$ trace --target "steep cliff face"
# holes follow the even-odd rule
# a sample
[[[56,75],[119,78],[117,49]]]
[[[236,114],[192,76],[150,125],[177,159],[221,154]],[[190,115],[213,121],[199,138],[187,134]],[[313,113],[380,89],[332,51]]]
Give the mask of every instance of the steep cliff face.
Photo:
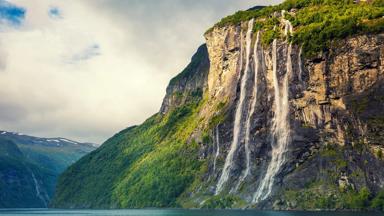
[[[190,102],[189,100],[197,97],[201,98],[207,86],[207,78],[209,70],[209,62],[208,53],[206,45],[201,45],[198,49],[192,58],[191,63],[177,76],[171,80],[168,86],[166,91],[166,95],[163,101],[160,111],[163,114],[165,114],[173,108],[179,107]]]
[[[213,144],[207,150],[209,171],[202,182],[208,182],[203,188],[199,187],[191,197],[198,206],[213,206],[228,202],[235,207],[250,207],[284,209],[307,208],[348,208],[344,197],[339,195],[340,190],[348,196],[352,196],[359,191],[367,189],[375,195],[384,187],[384,174],[381,153],[384,149],[381,132],[384,101],[382,97],[384,34],[355,36],[341,41],[326,53],[315,58],[305,59],[302,55],[301,47],[282,40],[276,40],[267,47],[261,45],[259,39],[261,33],[254,32],[248,37],[245,29],[252,28],[251,21],[237,26],[218,28],[206,35],[211,64],[211,68],[208,80],[209,102],[214,105],[227,100],[226,119],[212,130]],[[322,206],[319,202],[325,198],[330,204]],[[288,25],[281,28],[292,28]],[[211,195],[215,197],[206,199]]]
[[[359,209],[382,206],[384,183],[383,139],[384,117],[383,79],[384,73],[384,34],[378,31],[367,33],[356,33],[347,29],[339,30],[351,35],[338,34],[335,40],[325,41],[326,47],[309,42],[297,44],[298,39],[307,37],[308,21],[300,20],[311,1],[288,1],[277,8],[268,8],[227,18],[206,33],[207,45],[200,48],[185,71],[171,81],[160,112],[141,125],[121,132],[106,142],[103,146],[74,165],[60,178],[57,195],[53,203],[54,207],[121,207],[250,208],[273,209]],[[345,10],[350,14],[351,9],[361,10],[351,2]],[[370,18],[380,23],[383,18],[367,14]],[[324,10],[320,6],[313,3],[316,10]],[[291,8],[294,3],[302,9]],[[363,16],[364,23],[372,24]],[[336,6],[335,11],[343,11]],[[238,17],[242,19],[238,22],[234,20]],[[328,11],[331,6],[325,5]]]

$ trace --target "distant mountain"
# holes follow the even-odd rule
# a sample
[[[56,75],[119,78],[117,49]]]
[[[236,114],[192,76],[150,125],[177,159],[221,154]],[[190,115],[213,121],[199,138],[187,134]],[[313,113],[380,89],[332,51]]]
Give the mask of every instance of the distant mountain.
[[[30,136],[12,132],[0,131],[0,208],[25,208],[34,207],[36,208],[47,207],[54,193],[57,177],[70,165],[86,154],[96,149],[97,145],[89,143],[81,143],[63,138],[42,138]]]

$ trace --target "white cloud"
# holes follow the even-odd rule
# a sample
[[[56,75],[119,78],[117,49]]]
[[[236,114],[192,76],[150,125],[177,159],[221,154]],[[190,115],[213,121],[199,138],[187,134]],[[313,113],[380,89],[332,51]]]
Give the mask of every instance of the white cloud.
[[[42,136],[60,136],[83,141],[101,142],[118,131],[130,125],[140,123],[158,110],[169,79],[181,71],[199,45],[204,42],[201,34],[220,17],[238,10],[256,5],[258,1],[252,0],[235,1],[225,0],[198,1],[164,0],[65,0],[14,0],[10,2],[26,9],[25,21],[20,28],[0,32],[0,129],[15,131]]]

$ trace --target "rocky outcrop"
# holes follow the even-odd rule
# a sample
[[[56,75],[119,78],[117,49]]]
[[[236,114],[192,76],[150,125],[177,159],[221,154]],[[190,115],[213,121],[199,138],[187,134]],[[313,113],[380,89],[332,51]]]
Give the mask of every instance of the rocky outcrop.
[[[168,112],[171,108],[176,108],[184,104],[188,103],[192,100],[200,100],[202,96],[203,92],[206,88],[207,84],[207,78],[209,70],[210,63],[209,62],[208,53],[206,45],[201,45],[198,49],[192,58],[191,63],[177,76],[171,80],[168,86],[166,91],[166,95],[161,106],[160,113],[164,114]]]

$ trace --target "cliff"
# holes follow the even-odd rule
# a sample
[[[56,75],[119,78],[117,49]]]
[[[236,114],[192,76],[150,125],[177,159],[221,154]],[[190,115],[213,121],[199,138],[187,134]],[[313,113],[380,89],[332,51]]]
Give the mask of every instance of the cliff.
[[[171,81],[160,112],[149,119],[140,126],[124,130],[110,139],[100,148],[70,167],[60,178],[56,196],[53,203],[53,207],[88,208],[121,208],[144,207],[295,209],[355,209],[382,208],[384,193],[383,147],[384,107],[383,89],[384,57],[384,40],[383,27],[384,3],[380,1],[362,5],[349,3],[297,0],[289,0],[278,6],[240,12],[224,19],[206,33],[206,46],[200,48],[185,71]],[[318,11],[328,11],[320,16]]]
[[[198,49],[192,58],[190,64],[178,75],[171,80],[168,86],[166,91],[166,95],[163,101],[160,111],[162,114],[166,114],[170,109],[174,108],[179,107],[190,102],[189,100],[194,97],[201,98],[207,86],[207,78],[209,70],[209,60],[208,53],[206,45],[201,45]]]
[[[243,28],[252,27],[252,21],[241,25],[216,29],[207,35],[207,42],[210,53],[211,67],[209,78],[209,87],[212,103],[219,103],[224,100],[228,102],[227,119],[213,130],[214,144],[206,154],[211,156],[208,160],[216,160],[227,169],[225,176],[221,168],[215,170],[211,162],[208,176],[214,179],[204,190],[196,189],[196,196],[203,195],[206,189],[219,197],[219,202],[215,198],[201,201],[202,206],[214,206],[223,201],[223,196],[230,194],[228,198],[235,207],[251,207],[285,209],[350,208],[347,199],[360,191],[367,189],[376,194],[382,189],[384,177],[382,156],[383,148],[380,132],[383,102],[381,98],[383,77],[383,34],[354,36],[339,42],[337,47],[331,47],[329,51],[318,57],[310,59],[303,58],[300,46],[292,45],[286,41],[276,40],[269,46],[263,48],[257,38],[257,32],[247,36],[252,38],[249,42]]]

